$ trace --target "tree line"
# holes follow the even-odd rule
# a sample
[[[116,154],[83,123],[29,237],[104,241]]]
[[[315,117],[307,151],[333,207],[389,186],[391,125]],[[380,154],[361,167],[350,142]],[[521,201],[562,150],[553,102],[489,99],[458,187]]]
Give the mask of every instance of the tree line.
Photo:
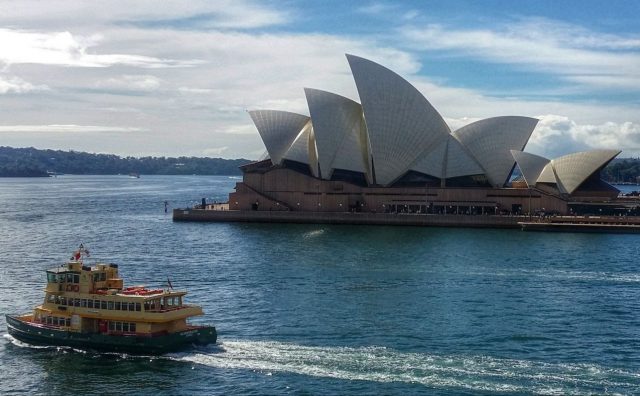
[[[610,183],[640,183],[640,158],[616,158],[605,167],[601,172],[602,179]]]
[[[108,154],[95,154],[83,152],[54,150],[43,150],[32,148],[16,148],[0,146],[0,177],[30,177],[47,176],[53,173],[58,174],[92,174],[101,175],[124,174],[173,175],[240,175],[239,166],[251,162],[245,159],[234,159],[187,157],[124,157]]]

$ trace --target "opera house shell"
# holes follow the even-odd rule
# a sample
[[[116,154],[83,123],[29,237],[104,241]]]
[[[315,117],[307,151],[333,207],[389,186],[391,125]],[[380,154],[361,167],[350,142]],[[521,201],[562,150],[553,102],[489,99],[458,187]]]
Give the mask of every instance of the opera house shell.
[[[519,116],[501,116],[481,120],[452,131],[439,113],[417,89],[398,74],[375,62],[353,55],[346,55],[361,103],[333,93],[311,88],[304,89],[310,115],[274,110],[253,110],[248,112],[264,143],[268,155],[262,160],[243,166],[243,181],[229,197],[231,210],[367,211],[372,212],[407,211],[421,213],[464,213],[468,214],[530,212],[543,208],[561,213],[570,212],[569,202],[614,199],[618,191],[599,179],[599,171],[621,152],[616,150],[597,150],[572,154],[550,160],[523,151],[538,121],[534,118]]]

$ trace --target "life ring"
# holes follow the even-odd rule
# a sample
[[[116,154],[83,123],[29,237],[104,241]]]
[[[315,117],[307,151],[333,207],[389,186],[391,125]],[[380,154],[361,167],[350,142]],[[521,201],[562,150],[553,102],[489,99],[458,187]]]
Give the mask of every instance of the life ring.
[[[66,291],[72,291],[73,286],[71,284],[67,284],[66,289]]]
[[[79,285],[74,285],[73,288],[74,292],[78,292],[79,290]]]

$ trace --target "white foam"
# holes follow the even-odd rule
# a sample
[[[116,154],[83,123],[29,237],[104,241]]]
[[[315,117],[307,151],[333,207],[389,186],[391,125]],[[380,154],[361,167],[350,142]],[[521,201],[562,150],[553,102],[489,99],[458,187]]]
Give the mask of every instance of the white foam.
[[[57,347],[55,346],[48,346],[34,345],[26,343],[15,338],[9,334],[3,334],[3,337],[9,341],[9,342],[15,346],[22,347],[22,348],[41,349],[57,349]]]
[[[621,283],[640,283],[640,274],[623,274],[607,272],[587,271],[577,271],[557,269],[548,269],[546,268],[542,270],[522,268],[507,268],[497,271],[491,268],[479,268],[474,271],[468,272],[468,275],[490,275],[503,277],[522,276],[520,275],[533,276],[541,278],[586,281],[599,281]]]
[[[318,237],[319,236],[325,233],[327,231],[323,228],[321,229],[319,229],[307,232],[303,234],[303,238],[307,239],[308,238]]]
[[[586,364],[555,364],[522,360],[501,359],[484,356],[458,356],[400,352],[380,347],[317,347],[266,341],[224,341],[219,352],[198,352],[170,355],[171,359],[226,369],[244,369],[262,372],[266,375],[275,372],[286,372],[319,377],[380,382],[399,382],[421,384],[427,387],[442,388],[454,388],[488,392],[519,392],[553,394],[582,394],[614,388],[631,389],[640,385],[638,373]]]

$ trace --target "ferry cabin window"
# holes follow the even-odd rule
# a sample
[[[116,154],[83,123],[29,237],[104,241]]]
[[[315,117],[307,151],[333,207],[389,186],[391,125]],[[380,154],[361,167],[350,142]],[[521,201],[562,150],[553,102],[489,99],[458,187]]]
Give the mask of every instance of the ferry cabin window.
[[[135,310],[137,311],[141,311],[141,304],[139,303],[135,303]]]
[[[87,305],[87,301],[86,299],[82,299],[81,302],[81,307],[85,307],[86,309]]]
[[[100,275],[100,281],[106,281],[106,272],[101,272]]]
[[[100,277],[99,273],[94,273],[93,276],[93,282],[98,282]]]
[[[78,284],[80,281],[80,275],[78,274],[74,274],[73,277],[73,283],[74,283]]]
[[[66,327],[70,327],[70,318],[66,318],[65,321],[65,325]]]
[[[129,311],[134,311],[135,309],[135,304],[132,302],[131,302],[127,305],[129,305]]]
[[[47,282],[50,283],[57,283],[57,278],[56,274],[47,272]]]
[[[68,283],[72,283],[73,278],[73,274],[69,273],[67,273],[66,276],[66,282]]]
[[[65,305],[67,304],[66,299],[66,297],[60,297],[60,299],[59,304],[61,305]]]
[[[74,306],[76,307],[80,307],[80,299],[74,299]]]
[[[108,308],[109,310],[113,310],[114,308],[114,302],[112,301],[108,301]]]
[[[54,303],[55,301],[55,296],[52,294],[47,294],[47,301],[50,303]]]
[[[115,310],[121,310],[121,303],[120,301],[116,301],[115,304]]]
[[[101,309],[105,309],[106,311],[107,307],[107,302],[105,301],[101,301]]]
[[[109,331],[115,332],[134,333],[136,332],[136,325],[135,323],[123,322],[117,322],[109,321],[108,326]]]
[[[94,300],[94,307],[95,309],[99,309],[100,307],[100,301],[98,300]]]

